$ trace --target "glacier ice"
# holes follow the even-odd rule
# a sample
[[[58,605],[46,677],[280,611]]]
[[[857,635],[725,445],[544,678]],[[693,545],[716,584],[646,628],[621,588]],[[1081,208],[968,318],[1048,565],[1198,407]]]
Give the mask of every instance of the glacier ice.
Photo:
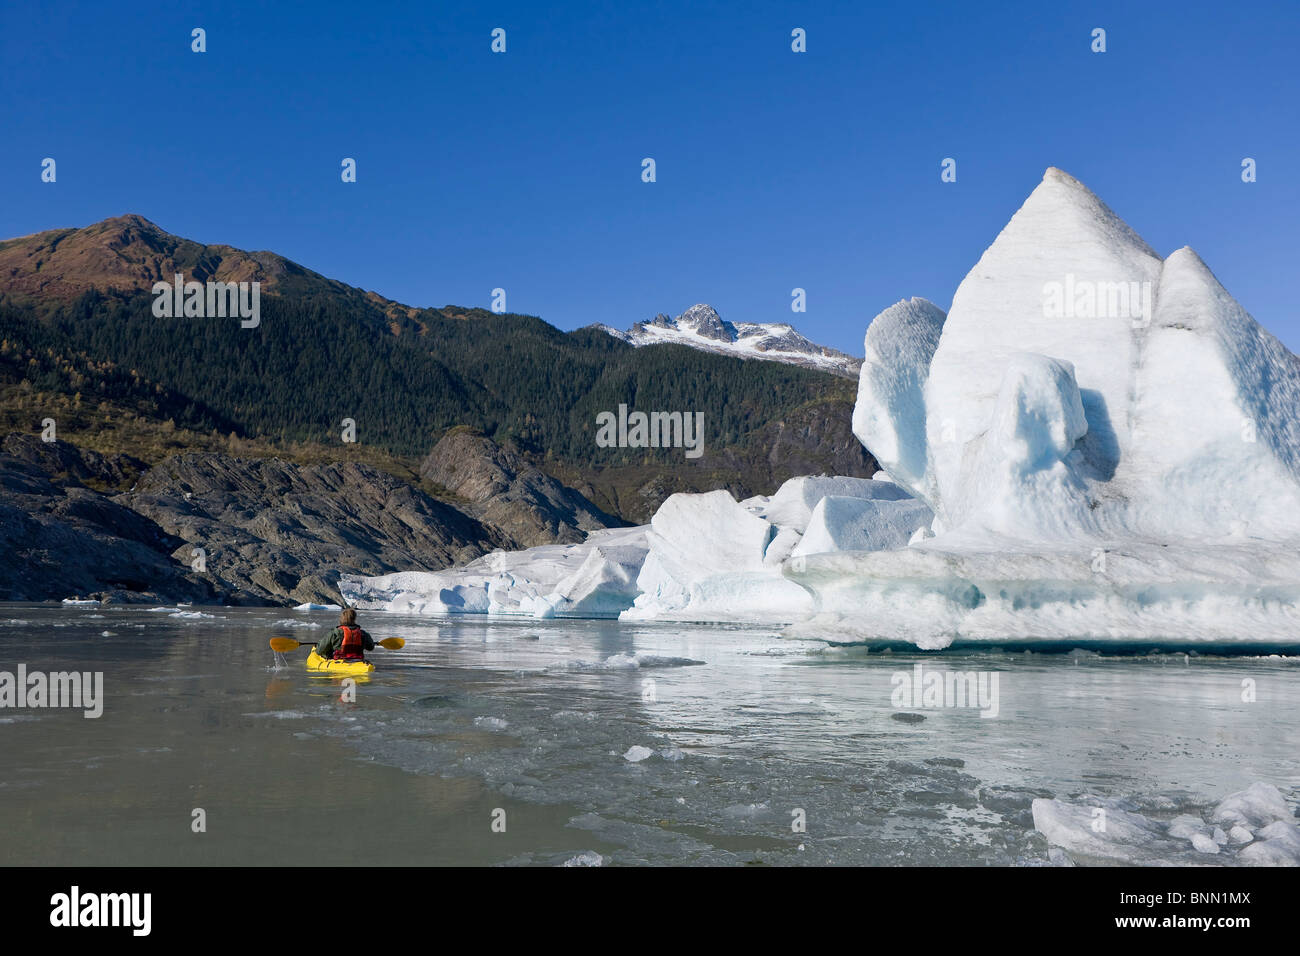
[[[783,567],[812,593],[818,614],[793,632],[847,641],[904,640],[935,649],[959,640],[1297,645],[1300,604],[1300,362],[1236,303],[1190,248],[1162,260],[1086,187],[1060,170],[1051,169],[961,284],[946,317],[896,307],[880,315],[880,340],[904,342],[893,350],[912,384],[910,400],[899,401],[870,360],[872,333],[854,415],[855,431],[891,475],[935,510],[930,533],[919,531],[903,549],[795,555]],[[919,329],[939,334],[932,355]]]
[[[883,471],[914,495],[927,500],[931,490],[925,434],[926,425],[924,391],[933,354],[938,345],[946,314],[927,299],[915,298],[897,303],[878,315],[868,326],[864,345],[866,356],[859,374],[859,389],[852,420],[853,432],[872,452]]]
[[[1081,182],[1053,167],[962,281],[947,313],[924,299],[903,300],[877,315],[866,332],[852,430],[883,467],[875,480],[813,475],[789,480],[775,494],[737,501],[725,491],[670,496],[646,527],[593,534],[582,544],[490,555],[452,571],[344,579],[343,596],[364,606],[439,613],[614,616],[629,620],[742,621],[789,625],[788,635],[843,642],[907,641],[928,650],[962,641],[1298,646],[1300,631],[1300,361],[1241,308],[1190,248],[1162,258]]]
[[[765,563],[766,552],[778,533],[775,524],[740,504],[725,490],[699,494],[674,494],[666,500],[653,517],[647,534],[648,553],[635,583],[639,592],[632,607],[621,615],[621,619],[749,620],[756,614],[775,620],[792,620],[811,611],[807,592],[782,574],[781,567]]]
[[[492,552],[461,567],[437,572],[400,572],[372,577],[342,575],[338,588],[351,607],[421,614],[453,614],[474,613],[536,617],[613,617],[631,605],[636,593],[636,578],[646,553],[645,528],[593,530],[581,544],[544,545],[517,552]]]
[[[829,495],[822,498],[814,508],[805,533],[790,554],[795,557],[830,552],[891,550],[904,547],[915,532],[929,524],[934,515],[924,503],[915,499],[885,500]]]
[[[1094,800],[1085,804],[1056,799],[1038,798],[1031,803],[1034,826],[1055,846],[1084,857],[1133,864],[1177,861],[1180,849],[1187,855],[1182,862],[1194,863],[1192,856],[1235,852],[1235,862],[1251,865],[1300,866],[1300,830],[1289,807],[1275,786],[1258,781],[1245,790],[1229,795],[1210,813],[1211,820],[1248,819],[1270,821],[1253,832],[1237,824],[1230,835],[1191,814],[1181,814],[1165,823],[1119,805],[1120,801]]]
[[[1121,220],[1081,183],[1058,169],[1051,169],[957,288],[925,384],[926,448],[933,469],[937,498],[931,502],[945,527],[955,527],[948,514],[948,503],[962,501],[962,482],[972,477],[964,465],[969,443],[978,441],[992,423],[1009,357],[1015,353],[1035,353],[1072,363],[1094,436],[1085,453],[1099,470],[1114,463],[1117,443],[1125,444],[1131,373],[1139,359],[1134,317],[1101,311],[1089,316],[1047,317],[1045,288],[1068,281],[1083,288],[1133,282],[1154,284],[1160,275],[1161,259]]]
[[[1233,794],[1224,799],[1212,812],[1212,820],[1217,823],[1239,827],[1247,831],[1245,835],[1249,838],[1249,830],[1261,828],[1278,821],[1293,822],[1293,814],[1276,786],[1258,781],[1245,790]]]
[[[758,515],[783,528],[790,528],[802,535],[807,529],[815,507],[826,496],[835,496],[867,499],[898,500],[907,499],[912,496],[903,488],[891,481],[845,477],[816,476],[792,478],[785,482],[770,499],[749,499],[741,505],[747,505]]]

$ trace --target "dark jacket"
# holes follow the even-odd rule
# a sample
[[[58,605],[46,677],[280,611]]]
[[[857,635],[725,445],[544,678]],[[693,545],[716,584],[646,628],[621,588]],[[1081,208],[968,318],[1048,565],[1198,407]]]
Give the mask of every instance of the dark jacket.
[[[341,628],[335,627],[323,640],[317,643],[316,649],[319,656],[326,659],[331,659],[336,651],[342,647],[343,635]],[[369,652],[374,649],[375,643],[365,630],[361,628],[361,633],[364,649]]]

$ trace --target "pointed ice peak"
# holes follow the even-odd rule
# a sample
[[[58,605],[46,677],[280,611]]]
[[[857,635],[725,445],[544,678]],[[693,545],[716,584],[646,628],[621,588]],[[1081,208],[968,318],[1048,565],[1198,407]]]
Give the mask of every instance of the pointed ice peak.
[[[927,467],[932,468],[938,496],[936,511],[946,523],[957,516],[944,514],[947,502],[958,502],[973,463],[974,445],[987,430],[998,403],[998,390],[1011,352],[1031,352],[1071,362],[1089,414],[1089,461],[1100,468],[1113,468],[1129,440],[1130,375],[1141,359],[1138,338],[1161,295],[1162,258],[1088,188],[1065,172],[1051,168],[959,286],[931,362],[925,388]]]
[[[1162,294],[1169,287],[1191,283],[1200,288],[1202,294],[1206,294],[1216,299],[1227,299],[1236,304],[1210,268],[1191,246],[1184,246],[1170,254],[1164,263],[1160,286]]]
[[[900,300],[877,315],[868,326],[864,344],[867,362],[876,361],[891,365],[899,360],[901,352],[913,352],[917,346],[924,355],[924,362],[927,367],[935,349],[947,314],[932,302],[920,297]]]
[[[937,313],[941,316],[945,316],[944,311],[928,299],[919,296],[901,299],[887,308],[877,315],[872,324],[888,315],[893,316],[896,312],[910,315],[927,316]],[[867,332],[870,334],[870,325]]]
[[[1247,323],[1253,327],[1254,322],[1224,288],[1207,265],[1191,247],[1185,246],[1172,253],[1165,261],[1160,279],[1155,320],[1157,327],[1169,327],[1185,330],[1202,330],[1231,321],[1238,324]]]
[[[1183,246],[1169,255],[1165,261],[1166,265],[1174,264],[1181,268],[1188,268],[1212,274],[1205,262],[1191,246]]]
[[[1112,251],[1121,254],[1125,251],[1158,259],[1158,255],[1141,237],[1082,182],[1057,167],[1048,167],[1040,182],[1006,226],[986,255],[1008,236],[1060,248],[1078,247],[1090,240],[1112,247]]]

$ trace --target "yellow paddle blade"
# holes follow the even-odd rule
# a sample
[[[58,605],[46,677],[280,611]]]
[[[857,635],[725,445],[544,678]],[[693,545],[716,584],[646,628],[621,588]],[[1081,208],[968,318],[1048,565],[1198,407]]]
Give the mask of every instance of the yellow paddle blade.
[[[394,650],[403,648],[406,642],[401,638],[389,638],[377,642],[379,646]]]
[[[270,646],[274,651],[281,652],[290,652],[296,650],[301,642],[285,637],[277,637],[270,639]]]

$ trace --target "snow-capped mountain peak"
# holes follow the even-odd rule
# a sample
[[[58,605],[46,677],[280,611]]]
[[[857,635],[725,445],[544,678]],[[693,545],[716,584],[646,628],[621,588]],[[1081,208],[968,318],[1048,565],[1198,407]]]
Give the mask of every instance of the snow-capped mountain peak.
[[[735,342],[737,337],[734,326],[723,321],[717,311],[709,304],[696,304],[684,312],[676,321],[677,328],[684,331],[689,330],[702,337],[721,342]]]
[[[703,303],[694,305],[675,318],[662,313],[647,321],[635,323],[627,333],[602,324],[598,328],[636,347],[655,344],[678,344],[746,359],[762,359],[813,368],[856,379],[861,360],[842,352],[812,342],[786,323],[734,323],[723,320],[714,307]]]

